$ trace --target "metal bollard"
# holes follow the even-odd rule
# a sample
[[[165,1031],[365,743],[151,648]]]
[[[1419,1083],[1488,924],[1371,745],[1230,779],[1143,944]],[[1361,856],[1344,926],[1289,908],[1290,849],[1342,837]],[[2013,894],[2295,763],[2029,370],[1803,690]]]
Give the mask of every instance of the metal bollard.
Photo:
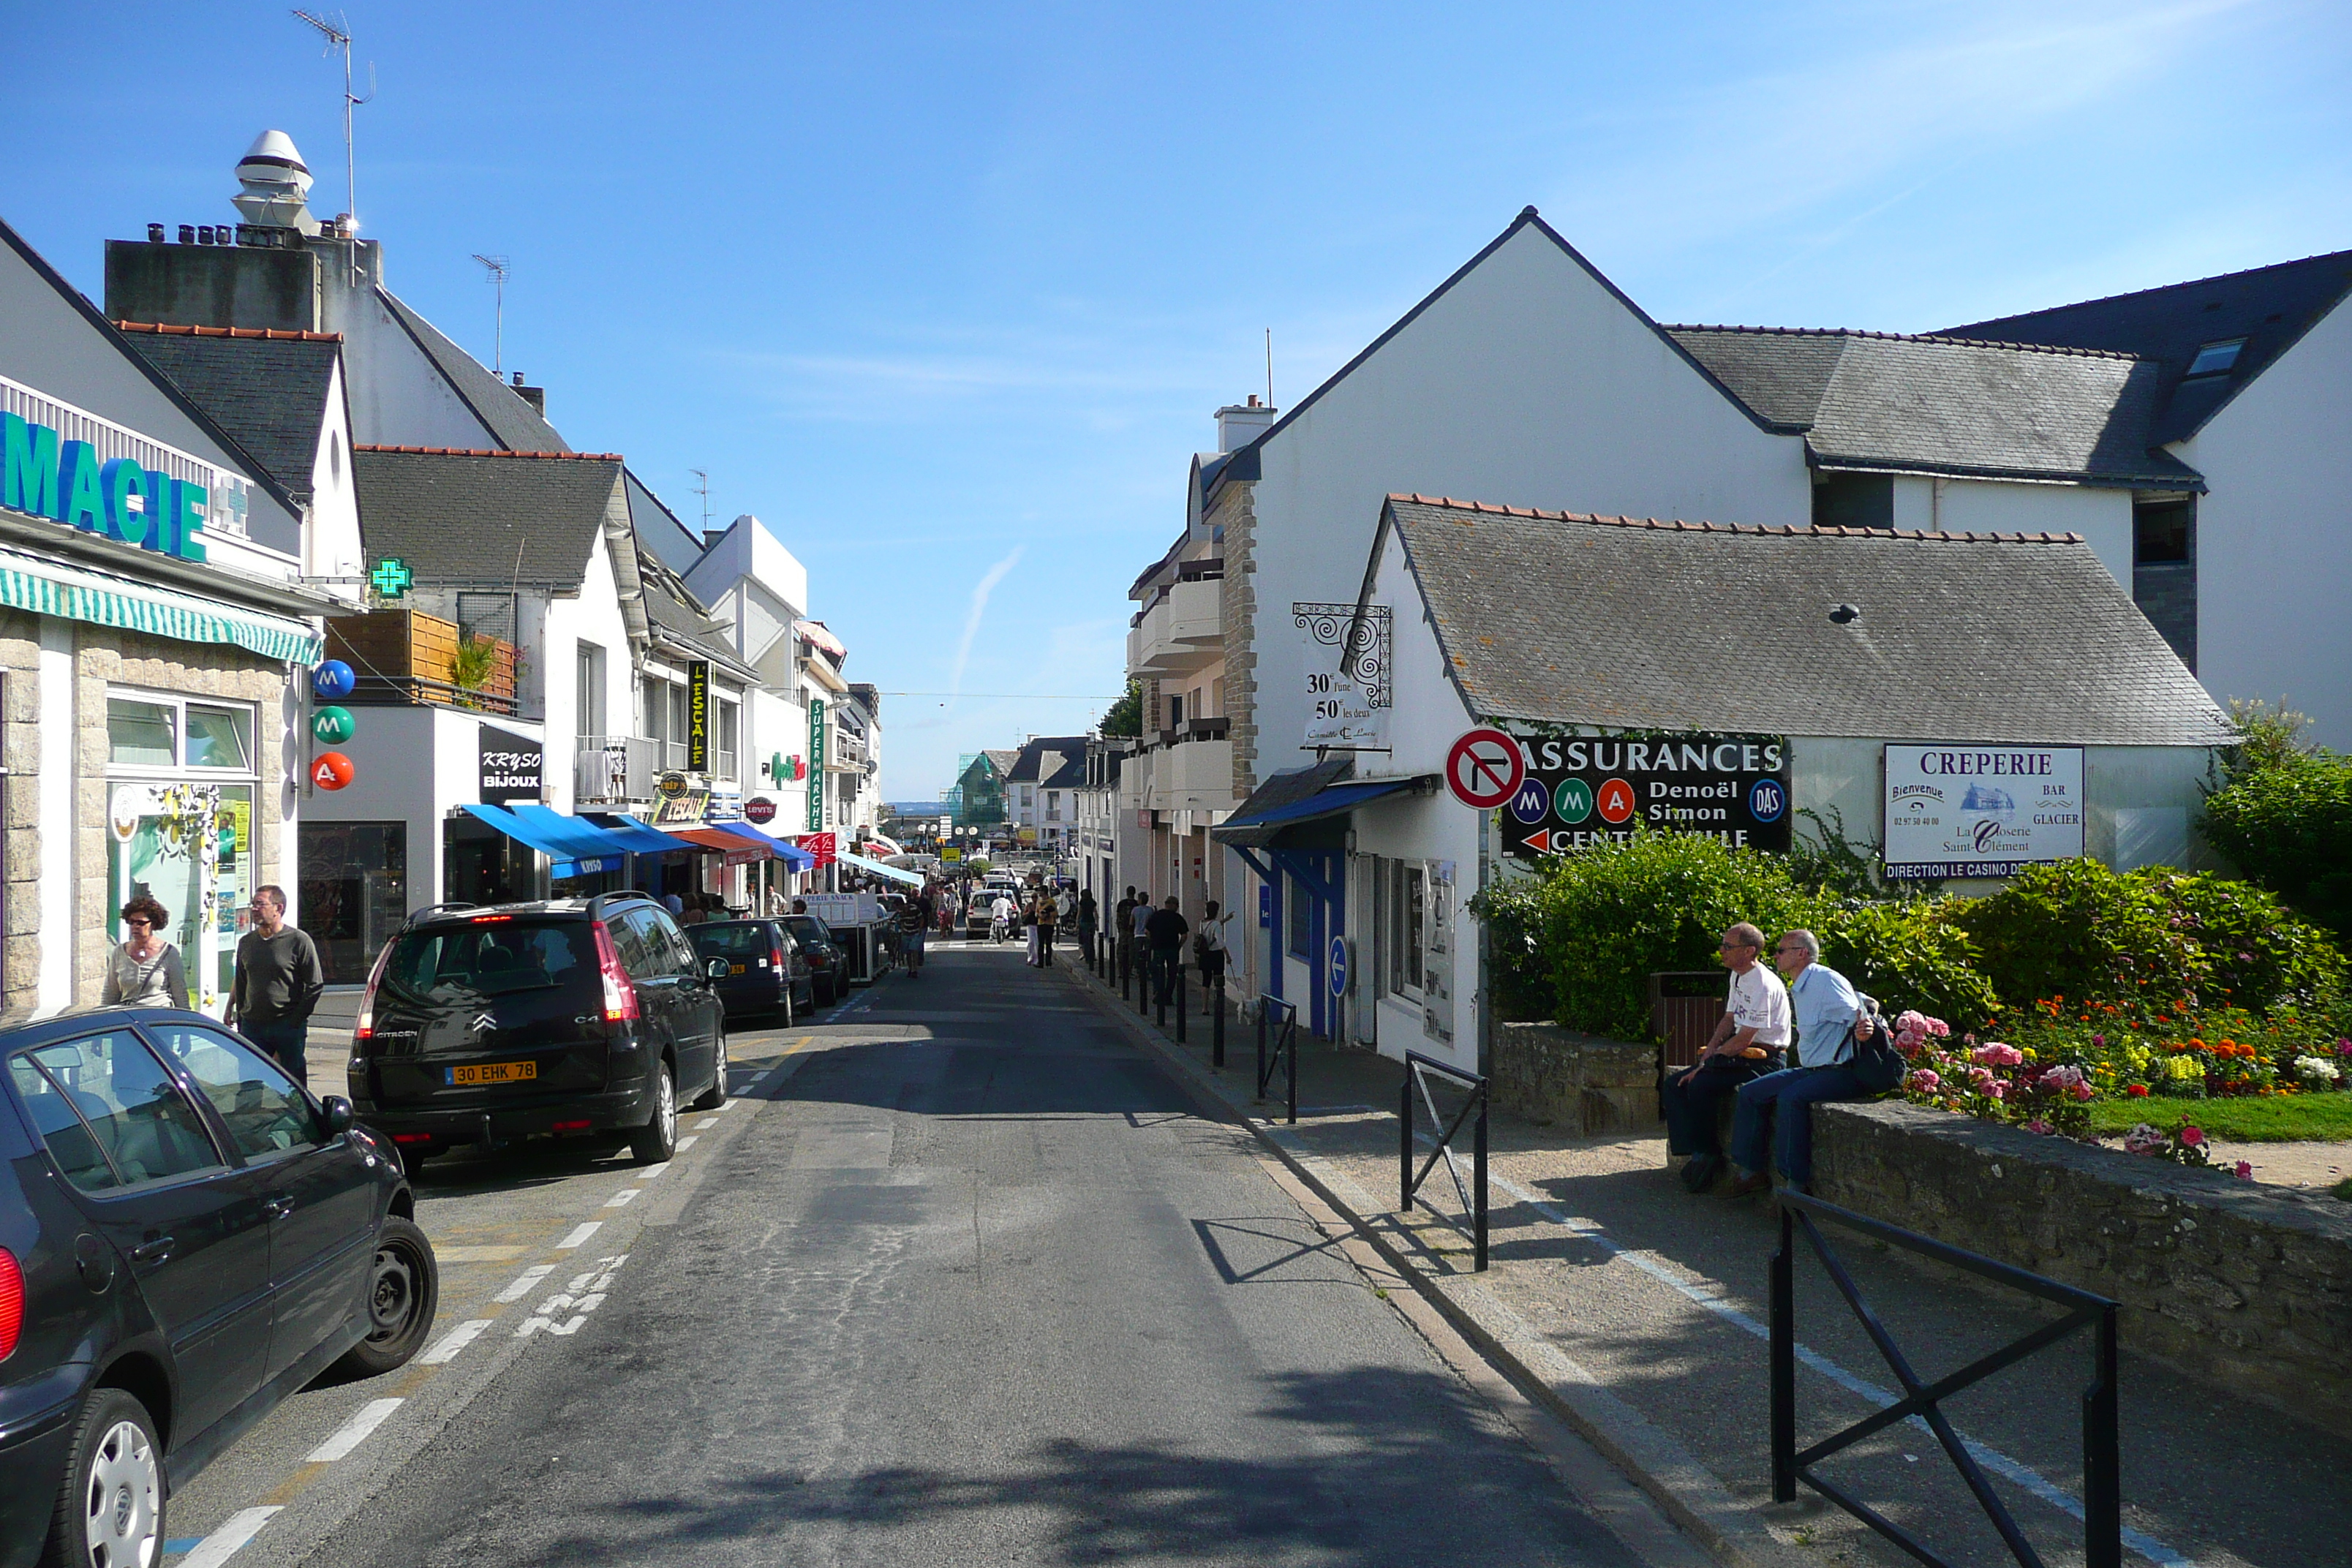
[[[1224,1065],[1224,977],[1221,968],[1213,978],[1213,1067],[1221,1070]]]
[[[1129,944],[1124,939],[1118,942],[1116,956],[1116,965],[1122,1001],[1129,1000],[1130,979],[1130,966]]]
[[[1181,960],[1175,967],[1175,983],[1173,988],[1175,994],[1175,1039],[1180,1045],[1186,1042],[1186,981]]]
[[[1150,996],[1152,986],[1151,968],[1148,950],[1139,951],[1137,966],[1138,983],[1137,1001],[1139,1016],[1149,1018],[1150,1012]]]

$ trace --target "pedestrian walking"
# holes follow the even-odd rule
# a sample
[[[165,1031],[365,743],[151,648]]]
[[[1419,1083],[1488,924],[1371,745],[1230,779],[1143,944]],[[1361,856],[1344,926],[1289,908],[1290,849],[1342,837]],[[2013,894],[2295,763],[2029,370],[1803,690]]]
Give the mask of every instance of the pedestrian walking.
[[[1092,964],[1097,963],[1096,944],[1098,919],[1098,909],[1093,890],[1089,887],[1079,894],[1076,910],[1079,947],[1086,963]]]
[[[267,884],[257,889],[249,904],[254,924],[238,941],[226,1020],[284,1068],[298,1084],[307,1085],[307,1027],[325,986],[319,954],[310,934],[285,921],[287,900],[282,888]]]
[[[1221,912],[1221,903],[1216,900],[1209,900],[1204,907],[1202,921],[1193,939],[1195,960],[1204,989],[1213,985],[1224,974],[1228,957],[1228,950],[1223,928],[1234,917],[1231,911]]]
[[[1061,915],[1059,897],[1054,889],[1040,886],[1034,903],[1034,917],[1036,924],[1039,962],[1041,967],[1052,967],[1053,952]]]
[[[189,1000],[181,950],[163,937],[169,924],[168,911],[152,897],[142,893],[127,901],[118,911],[127,936],[110,954],[100,998],[103,1005],[161,1006],[188,1009]]]
[[[929,886],[926,886],[906,900],[898,912],[900,924],[900,950],[908,968],[909,978],[919,978],[925,955],[926,936],[933,917],[934,900]]]
[[[1799,928],[1783,934],[1775,949],[1776,964],[1786,978],[1794,1029],[1793,1066],[1739,1086],[1730,1149],[1737,1173],[1727,1195],[1739,1197],[1766,1188],[1768,1150],[1786,1183],[1807,1193],[1812,1177],[1810,1108],[1815,1102],[1864,1098],[1865,1092],[1852,1065],[1857,1027],[1864,1026],[1868,1011],[1865,1001],[1842,974],[1819,963],[1820,944],[1814,933]]]
[[[1143,932],[1150,952],[1154,1006],[1165,1006],[1171,998],[1174,985],[1181,983],[1184,941],[1191,925],[1180,912],[1178,897],[1171,894],[1159,910],[1147,910]]]
[[[1724,931],[1717,956],[1731,973],[1726,1010],[1695,1065],[1667,1076],[1661,1089],[1662,1110],[1667,1124],[1669,1155],[1689,1157],[1680,1175],[1692,1193],[1705,1192],[1724,1168],[1717,1114],[1722,1102],[1748,1081],[1782,1069],[1791,1029],[1788,988],[1761,961],[1765,938],[1758,927],[1742,921]]]

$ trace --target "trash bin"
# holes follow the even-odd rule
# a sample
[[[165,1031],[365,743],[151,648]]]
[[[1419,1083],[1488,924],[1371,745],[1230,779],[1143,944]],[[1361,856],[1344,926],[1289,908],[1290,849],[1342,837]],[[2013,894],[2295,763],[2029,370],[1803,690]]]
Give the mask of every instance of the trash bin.
[[[1652,1028],[1663,1042],[1661,1068],[1671,1072],[1696,1063],[1725,1013],[1728,984],[1726,971],[1706,972],[1659,972],[1649,975],[1649,992]]]

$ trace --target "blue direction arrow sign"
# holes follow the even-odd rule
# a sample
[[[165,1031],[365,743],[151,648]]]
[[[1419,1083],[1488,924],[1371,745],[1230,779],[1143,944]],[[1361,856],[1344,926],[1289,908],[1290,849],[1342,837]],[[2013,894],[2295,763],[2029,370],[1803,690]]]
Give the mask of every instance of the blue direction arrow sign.
[[[1336,935],[1330,940],[1328,966],[1329,992],[1335,997],[1345,996],[1349,976],[1349,963],[1347,944],[1344,937]]]

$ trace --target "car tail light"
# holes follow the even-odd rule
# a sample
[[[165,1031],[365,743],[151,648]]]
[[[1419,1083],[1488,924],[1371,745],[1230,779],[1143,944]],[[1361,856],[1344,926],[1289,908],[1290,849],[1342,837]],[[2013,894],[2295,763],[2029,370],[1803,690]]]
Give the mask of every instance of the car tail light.
[[[426,1143],[432,1142],[432,1135],[425,1133],[395,1133],[393,1141],[397,1144],[409,1144]]]
[[[511,921],[514,917],[509,914],[493,914],[470,917],[470,923],[500,923]]]
[[[371,1039],[373,1033],[373,1014],[381,984],[394,945],[393,942],[387,942],[380,954],[366,985],[355,1020],[354,1041]]]
[[[24,1314],[24,1285],[21,1268],[15,1256],[5,1248],[0,1248],[0,1362],[11,1356],[18,1342]]]
[[[553,1122],[551,1130],[557,1134],[589,1131],[593,1123],[585,1119]]]
[[[593,924],[604,991],[604,1016],[607,1023],[636,1019],[640,1016],[636,990],[621,962],[605,921],[598,921]]]
[[[783,948],[780,945],[772,946],[771,961],[772,967],[780,971],[785,969],[785,955]]]

